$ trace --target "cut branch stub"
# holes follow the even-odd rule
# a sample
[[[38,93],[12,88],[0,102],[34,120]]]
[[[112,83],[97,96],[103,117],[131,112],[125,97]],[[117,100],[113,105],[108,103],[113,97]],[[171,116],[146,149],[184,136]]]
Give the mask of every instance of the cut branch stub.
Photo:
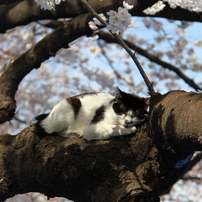
[[[2,95],[0,95],[0,107],[1,105],[0,110],[0,124],[6,122],[6,121],[10,121],[13,117],[15,112],[16,107],[15,100],[9,97],[5,97]]]

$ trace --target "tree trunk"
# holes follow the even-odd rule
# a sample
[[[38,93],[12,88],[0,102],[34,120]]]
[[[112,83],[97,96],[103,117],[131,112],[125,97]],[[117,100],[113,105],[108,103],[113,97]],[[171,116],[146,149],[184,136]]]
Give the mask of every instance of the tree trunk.
[[[34,124],[26,128],[16,136],[12,136],[5,134],[0,136],[0,201],[4,201],[8,198],[20,193],[31,192],[40,192],[50,197],[65,197],[76,202],[119,202],[136,201],[155,202],[159,201],[158,196],[175,183],[182,173],[191,157],[194,151],[202,149],[201,143],[202,125],[201,127],[202,115],[202,94],[190,93],[182,91],[172,91],[167,94],[152,96],[149,116],[147,122],[139,127],[137,134],[113,138],[109,140],[92,141],[88,142],[81,138],[76,137],[69,139],[57,136],[48,136],[42,137],[39,128]]]

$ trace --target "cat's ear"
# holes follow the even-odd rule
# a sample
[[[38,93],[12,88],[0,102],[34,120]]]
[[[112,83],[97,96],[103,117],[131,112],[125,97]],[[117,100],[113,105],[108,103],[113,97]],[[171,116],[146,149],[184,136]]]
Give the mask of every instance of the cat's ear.
[[[116,101],[120,101],[121,100],[123,96],[122,97],[123,92],[117,87],[116,88],[116,97],[115,95]]]
[[[144,107],[146,110],[149,106],[150,101],[150,97],[146,97],[148,98],[143,98],[144,102]]]

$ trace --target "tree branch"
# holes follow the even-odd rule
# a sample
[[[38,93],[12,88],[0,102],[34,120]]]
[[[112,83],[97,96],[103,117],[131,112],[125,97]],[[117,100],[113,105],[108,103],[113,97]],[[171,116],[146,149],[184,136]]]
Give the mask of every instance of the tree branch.
[[[24,0],[0,0],[0,5],[3,4],[9,4],[18,3]]]
[[[184,74],[180,70],[179,68],[175,67],[175,66],[163,61],[156,56],[153,55],[149,53],[143,49],[136,45],[126,40],[123,41],[132,49],[141,55],[147,58],[151,61],[156,63],[160,65],[164,68],[174,72],[179,76],[179,78],[183,79],[185,83],[186,83],[190,86],[196,90],[201,89],[202,89],[202,87],[198,86],[193,80],[189,78]],[[99,38],[107,42],[108,43],[117,43],[116,39],[112,36],[109,34],[102,31],[100,31],[96,34],[100,37]]]
[[[121,74],[118,72],[112,64],[109,57],[107,56],[104,50],[102,44],[101,46],[101,42],[100,44],[98,40],[98,44],[101,49],[101,52],[104,57],[107,61],[109,66],[110,66],[112,70],[115,75],[116,79],[118,80],[122,78]]]
[[[29,24],[31,22],[44,19],[49,19],[68,18],[72,18],[84,13],[82,6],[76,1],[66,0],[66,3],[62,2],[59,6],[57,6],[55,10],[51,10],[51,11],[41,9],[39,5],[33,0],[25,0],[17,4],[7,5],[1,5],[0,8],[0,32],[2,33],[6,32],[6,30],[13,28],[17,26]]]
[[[153,96],[156,94],[155,90],[153,89],[153,85],[148,78],[143,68],[139,62],[134,52],[131,51],[131,50],[122,39],[117,33],[113,33],[110,31],[111,33],[122,47],[123,47],[133,60],[137,67],[140,73],[148,88],[149,92],[150,95]],[[108,24],[108,23],[99,16],[96,12],[86,1],[87,0],[80,0],[92,13],[106,28]]]
[[[6,32],[6,30],[11,29],[17,26],[29,24],[31,22],[39,20],[47,19],[70,18],[74,17],[81,14],[86,13],[86,8],[81,5],[78,1],[67,0],[56,7],[55,10],[49,11],[42,10],[33,0],[25,0],[17,4],[7,5],[0,5],[0,33]],[[195,21],[202,22],[201,14],[199,13],[193,12],[179,8],[171,9],[167,4],[166,8],[162,11],[153,16],[147,15],[142,12],[143,10],[157,2],[157,0],[131,0],[127,2],[135,7],[129,12],[134,16],[161,17],[176,20],[180,20]],[[118,6],[122,6],[122,0],[116,1],[118,0],[104,1],[106,2],[101,1],[93,0],[89,2],[92,7],[99,13],[105,13],[110,10],[117,10]]]
[[[58,136],[50,136],[40,137],[41,129],[34,124],[27,128],[17,135],[13,136],[6,134],[0,136],[0,177],[1,181],[0,188],[0,202],[14,195],[33,191],[43,193],[50,197],[65,197],[76,202],[104,202],[108,201],[127,202],[132,199],[136,201],[140,200],[146,202],[158,202],[158,196],[175,183],[185,170],[186,166],[194,151],[198,150],[202,150],[201,132],[202,94],[193,93],[189,93],[182,91],[172,91],[164,95],[157,94],[151,98],[150,112],[146,123],[139,127],[137,133],[132,135],[117,137],[108,140],[92,141],[88,142],[81,138],[65,138]]]
[[[34,0],[25,0],[15,5],[1,5],[0,8],[0,32],[2,33],[6,32],[6,30],[13,28],[17,26],[29,24],[31,22],[46,19],[70,18],[73,18],[82,14],[87,13],[87,9],[78,1],[67,0],[59,5],[53,10],[50,11],[41,9]],[[116,8],[120,5],[120,2],[116,0],[109,1],[105,1],[105,3],[103,7],[103,2],[95,0],[91,3],[95,6],[97,11],[99,11],[103,12],[111,9]],[[86,28],[87,30],[88,28],[88,24]]]

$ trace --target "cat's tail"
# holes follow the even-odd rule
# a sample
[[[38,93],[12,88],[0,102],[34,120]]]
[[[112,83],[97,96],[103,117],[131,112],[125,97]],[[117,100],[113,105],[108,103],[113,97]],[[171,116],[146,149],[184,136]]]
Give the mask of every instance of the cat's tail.
[[[50,114],[48,113],[44,114],[41,114],[35,117],[35,118],[38,122],[37,123],[42,121],[44,119]]]
[[[44,114],[41,114],[35,117],[36,121],[37,120],[36,124],[38,131],[39,136],[43,136],[42,137],[49,135],[50,134],[47,134],[45,130],[41,125],[41,121],[45,119],[45,117],[46,119],[49,114],[50,113],[48,113]]]

